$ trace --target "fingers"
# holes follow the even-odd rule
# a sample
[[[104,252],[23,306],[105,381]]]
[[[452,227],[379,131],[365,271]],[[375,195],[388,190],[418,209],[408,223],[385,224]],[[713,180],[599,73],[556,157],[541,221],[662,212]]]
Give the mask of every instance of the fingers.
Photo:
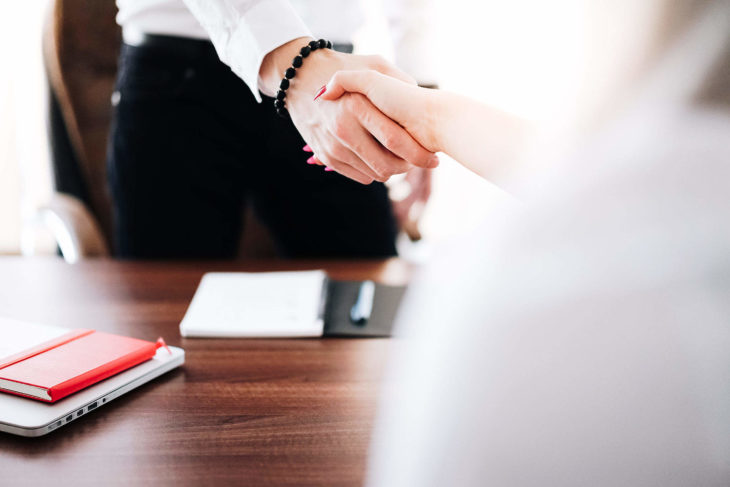
[[[337,146],[333,151],[336,155],[327,153],[323,154],[322,159],[325,165],[341,174],[357,181],[363,184],[371,184],[377,177],[367,165],[348,149],[343,146]]]
[[[418,196],[417,200],[424,204],[428,201],[431,195],[432,189],[432,174],[431,170],[422,170],[421,178],[418,184]]]
[[[328,154],[317,155],[316,158],[322,161],[327,167],[349,178],[366,185],[371,184],[375,179],[370,169],[356,156],[351,152],[343,147],[339,158],[335,158]]]
[[[383,182],[388,180],[392,175],[404,173],[411,169],[412,165],[406,161],[398,157],[386,149],[362,126],[357,126],[358,138],[353,142],[347,141],[348,146],[359,158],[365,162],[376,175],[376,179]]]
[[[376,179],[380,180],[378,176],[374,174],[368,166],[353,153],[346,148],[341,146],[334,146],[329,152],[323,151],[309,157],[306,162],[311,165],[325,166],[324,171],[336,171],[341,174],[363,184],[367,185],[371,183]],[[306,152],[313,152],[313,150],[308,144],[302,149]],[[331,154],[337,152],[337,157]]]
[[[323,111],[335,115],[328,118],[325,126],[332,137],[323,138],[324,143],[318,147],[317,156],[328,166],[342,174],[365,184],[373,180],[386,181],[393,175],[406,172],[414,166],[425,168],[433,168],[438,166],[438,160],[434,154],[423,147],[400,125],[387,116],[366,96],[374,82],[383,80],[405,87],[404,83],[371,70],[361,72],[357,71],[336,73],[317,102]]]
[[[373,180],[385,182],[393,175],[406,172],[414,165],[433,167],[439,164],[434,155],[422,147],[399,125],[384,115],[367,99],[361,95],[350,93],[336,102],[337,114],[328,126],[328,130],[333,137],[321,145],[317,152],[318,157],[328,166],[349,177],[351,172],[344,168],[347,164],[357,171],[358,177],[352,178],[367,184]],[[365,183],[365,178],[371,179]]]
[[[406,85],[417,86],[416,80],[390,63],[381,56],[374,55],[372,56],[355,56],[360,61],[357,65],[359,69],[353,71],[343,70],[336,73],[325,86],[324,90],[317,93],[315,99],[320,98],[327,100],[335,100],[347,91],[360,93],[372,99],[376,105],[388,100],[376,100],[373,95],[388,96],[381,89],[372,94],[371,89],[376,83],[388,93],[398,93],[402,87],[396,86],[403,83]],[[387,114],[389,110],[383,110]]]
[[[431,170],[418,168],[413,168],[406,176],[403,182],[408,188],[408,193],[406,197],[394,203],[394,208],[400,211],[400,220],[417,219],[422,211],[430,196],[431,188]]]
[[[327,164],[327,167],[345,176],[362,184],[367,185],[371,184],[374,180],[373,178],[355,169],[351,166],[338,161],[332,160]]]
[[[335,73],[326,85],[324,91],[317,94],[318,99],[327,100],[333,100],[338,98],[347,92],[359,93],[371,99],[377,105],[388,101],[387,93],[393,93],[398,94],[404,88],[412,83],[374,70],[343,70]]]
[[[367,128],[362,126],[360,118],[361,114],[367,110],[378,112],[364,97],[349,95],[343,102],[343,115],[335,121],[335,125],[331,129],[334,136],[360,161],[367,166],[368,170],[358,167],[361,171],[371,175],[375,180],[386,182],[392,175],[407,172],[412,166],[407,162],[385,149],[371,134]]]
[[[406,172],[413,166],[387,150],[362,125],[360,118],[364,112],[370,111],[378,114],[378,110],[365,98],[358,94],[350,94],[335,103],[328,102],[324,106],[328,110],[334,110],[334,115],[330,117],[325,125],[329,136],[321,138],[317,147],[317,156],[328,166],[345,175],[349,175],[348,171],[344,170],[341,162],[355,169],[362,176],[353,179],[364,182],[363,175],[370,179],[366,184],[374,180],[385,182],[393,175]],[[393,137],[410,137],[403,129],[394,124],[399,133]]]
[[[418,88],[406,84],[377,72],[371,71],[342,71],[335,73],[326,86],[326,90],[320,99],[329,101],[343,99],[349,93],[365,96],[374,110],[360,110],[363,122],[374,137],[397,156],[416,166],[427,168],[438,167],[438,159],[418,141],[428,141],[429,137],[422,137],[423,133],[417,111],[422,108],[417,102]],[[397,145],[398,152],[387,143],[393,137],[392,142]],[[393,134],[408,134],[408,138]]]
[[[438,158],[431,152],[422,147],[405,129],[386,116],[371,104],[367,103],[369,107],[357,111],[360,122],[364,129],[370,133],[385,148],[396,156],[413,165],[424,168],[436,168],[439,163]]]

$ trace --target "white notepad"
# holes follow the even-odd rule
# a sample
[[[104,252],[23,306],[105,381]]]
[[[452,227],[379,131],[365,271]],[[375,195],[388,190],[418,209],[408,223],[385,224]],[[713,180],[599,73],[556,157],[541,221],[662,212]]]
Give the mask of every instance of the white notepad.
[[[323,294],[326,278],[324,271],[300,271],[294,272],[250,273],[208,273],[204,275],[180,325],[181,334],[185,337],[309,337],[322,336],[324,327],[323,316]]]

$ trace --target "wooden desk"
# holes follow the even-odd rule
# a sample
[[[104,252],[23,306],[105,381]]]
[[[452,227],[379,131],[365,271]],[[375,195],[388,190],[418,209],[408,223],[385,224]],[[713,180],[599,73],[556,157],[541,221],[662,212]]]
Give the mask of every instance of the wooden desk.
[[[326,339],[254,340],[182,339],[177,327],[204,271],[309,269],[323,267],[336,279],[370,278],[393,284],[406,282],[410,268],[400,261],[347,263],[343,262],[271,263],[147,263],[92,261],[70,266],[56,259],[28,259],[0,257],[0,315],[70,327],[86,327],[153,340],[158,336],[187,351],[184,367],[143,386],[99,410],[39,439],[25,438],[0,433],[0,484],[5,485],[191,485],[360,485],[364,478],[368,444],[376,407],[377,393],[390,341],[383,339]]]

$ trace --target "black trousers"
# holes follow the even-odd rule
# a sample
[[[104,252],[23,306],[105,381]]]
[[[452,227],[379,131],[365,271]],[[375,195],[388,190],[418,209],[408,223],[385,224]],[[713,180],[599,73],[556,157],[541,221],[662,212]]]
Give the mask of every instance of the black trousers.
[[[305,143],[291,122],[277,117],[270,98],[258,104],[244,83],[219,60],[210,42],[168,37],[162,45],[122,46],[115,98],[116,105],[108,152],[108,171],[114,211],[114,244],[116,254],[123,258],[230,258],[236,255],[244,223],[242,209],[248,203],[271,232],[279,254],[286,257],[379,257],[395,255],[396,225],[386,188],[380,182],[365,186],[305,162],[310,155],[301,150]]]

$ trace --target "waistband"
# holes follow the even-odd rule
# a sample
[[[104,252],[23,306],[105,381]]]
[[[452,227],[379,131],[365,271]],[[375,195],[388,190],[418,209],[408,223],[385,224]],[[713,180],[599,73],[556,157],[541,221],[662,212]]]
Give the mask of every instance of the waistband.
[[[165,35],[140,33],[129,34],[125,32],[123,38],[124,45],[135,47],[146,47],[156,49],[171,51],[181,56],[192,57],[196,57],[210,55],[216,55],[214,46],[209,40]]]

